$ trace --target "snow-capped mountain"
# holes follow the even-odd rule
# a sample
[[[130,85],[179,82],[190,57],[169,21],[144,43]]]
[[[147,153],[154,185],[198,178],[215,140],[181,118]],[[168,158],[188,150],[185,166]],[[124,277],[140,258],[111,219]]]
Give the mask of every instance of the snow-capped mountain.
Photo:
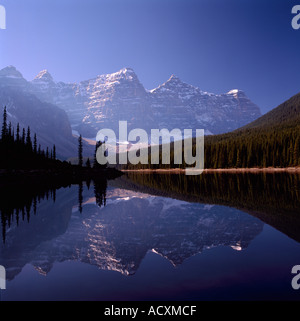
[[[225,94],[217,95],[202,91],[198,88],[183,82],[177,77],[173,75],[163,84],[152,90],[146,90],[135,73],[131,68],[124,68],[115,73],[100,75],[95,78],[77,83],[70,83],[56,82],[47,70],[43,70],[31,81],[27,81],[15,67],[9,66],[0,71],[0,105],[7,105],[10,119],[15,126],[18,121],[23,126],[31,126],[33,131],[37,133],[43,146],[52,146],[55,142],[62,157],[68,157],[76,155],[76,142],[72,141],[70,147],[66,147],[72,139],[72,130],[79,132],[86,138],[95,138],[98,130],[102,128],[109,128],[118,133],[119,120],[128,120],[128,129],[139,128],[145,129],[149,134],[151,129],[161,129],[166,128],[170,130],[175,128],[184,129],[205,129],[207,134],[214,134],[231,131],[252,121],[260,116],[260,110],[241,90],[232,90]],[[37,119],[37,115],[42,116]]]
[[[204,128],[206,132],[215,134],[234,130],[252,121],[261,116],[260,110],[241,90],[232,90],[225,94],[218,95],[204,92],[198,88],[183,82],[177,77],[172,75],[169,80],[153,90],[146,90],[135,73],[131,68],[124,68],[115,73],[97,76],[96,78],[76,83],[55,82],[47,70],[40,72],[34,80],[30,82],[32,92],[40,99],[58,106],[67,112],[73,129],[79,131],[86,137],[94,137],[100,128],[110,128],[117,131],[119,120],[127,120],[129,128],[143,128],[149,132],[151,128],[166,128],[170,130],[174,128],[185,129],[185,128],[200,129]]]

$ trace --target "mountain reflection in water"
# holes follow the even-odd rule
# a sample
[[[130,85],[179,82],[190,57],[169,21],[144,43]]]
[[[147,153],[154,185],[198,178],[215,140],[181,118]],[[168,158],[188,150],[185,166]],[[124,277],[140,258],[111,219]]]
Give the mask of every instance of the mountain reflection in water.
[[[273,176],[268,177],[264,175],[205,176],[194,178],[178,175],[138,175],[126,176],[111,182],[108,187],[106,181],[80,184],[57,189],[53,188],[37,193],[28,186],[7,188],[1,191],[1,203],[2,242],[0,246],[0,263],[6,267],[8,280],[12,280],[20,273],[26,264],[32,264],[39,273],[46,275],[51,269],[54,263],[75,260],[94,265],[103,270],[117,271],[125,275],[134,275],[149,250],[166,258],[175,266],[182,264],[184,260],[208,249],[222,245],[239,251],[245,249],[262,232],[265,221],[290,236],[299,235],[299,176],[295,175],[280,176],[281,184],[274,184],[277,178]]]

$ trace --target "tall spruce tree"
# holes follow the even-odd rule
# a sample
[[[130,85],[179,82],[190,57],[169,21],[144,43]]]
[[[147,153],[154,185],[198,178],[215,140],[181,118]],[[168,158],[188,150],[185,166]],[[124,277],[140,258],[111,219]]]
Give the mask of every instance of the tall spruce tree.
[[[86,162],[86,166],[87,168],[91,168],[90,159],[88,158]]]
[[[34,136],[33,149],[33,150],[36,155],[37,153],[37,137],[35,132]]]
[[[82,135],[80,135],[78,139],[78,163],[79,167],[82,167],[83,165],[83,150],[82,139]]]
[[[22,144],[25,145],[26,137],[26,133],[25,128],[23,128],[22,133]]]
[[[20,126],[18,122],[17,126],[16,139],[17,142],[21,141],[20,140]]]
[[[7,111],[6,106],[4,107],[3,116],[2,130],[1,134],[2,140],[6,140],[5,139],[7,135],[7,129],[8,131],[7,124]]]
[[[26,141],[26,145],[29,150],[32,150],[32,145],[31,136],[30,127],[28,126],[27,130]]]
[[[53,159],[56,160],[56,147],[54,143],[53,148]]]

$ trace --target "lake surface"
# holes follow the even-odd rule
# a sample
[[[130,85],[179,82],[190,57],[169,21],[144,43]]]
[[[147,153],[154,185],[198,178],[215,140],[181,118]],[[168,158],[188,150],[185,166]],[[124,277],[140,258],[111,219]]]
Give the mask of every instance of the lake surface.
[[[300,300],[300,290],[294,290],[291,285],[293,276],[291,272],[293,265],[300,265],[300,178],[298,174],[205,174],[195,177],[187,177],[183,175],[153,174],[131,174],[111,181],[91,182],[54,189],[44,189],[38,193],[28,186],[12,186],[1,189],[0,198],[1,221],[0,264],[6,268],[7,278],[7,289],[1,291],[1,300],[204,300]]]

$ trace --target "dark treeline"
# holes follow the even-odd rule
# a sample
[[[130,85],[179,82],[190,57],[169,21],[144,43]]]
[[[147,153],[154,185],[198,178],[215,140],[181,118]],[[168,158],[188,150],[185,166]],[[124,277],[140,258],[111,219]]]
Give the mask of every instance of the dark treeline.
[[[82,174],[84,170],[88,176],[100,170],[107,169],[107,165],[100,165],[97,161],[96,156],[97,150],[102,144],[102,142],[97,142],[94,155],[93,164],[88,157],[86,162],[83,161],[83,142],[81,134],[78,140],[78,162],[72,165],[70,162],[58,160],[56,154],[56,147],[54,144],[51,150],[48,146],[44,151],[38,143],[36,134],[32,135],[30,127],[24,128],[21,128],[18,123],[16,129],[13,128],[11,123],[8,123],[7,118],[7,111],[5,106],[3,113],[3,119],[1,132],[0,145],[1,156],[0,159],[0,169],[7,170],[39,170],[44,169],[49,170],[59,170],[67,172],[71,171]],[[101,172],[107,174],[112,169]]]
[[[270,128],[252,129],[221,135],[205,137],[204,152],[204,167],[208,169],[225,168],[250,168],[257,167],[261,168],[272,167],[291,167],[300,166],[300,122],[299,125],[293,128]],[[127,165],[122,167],[129,169],[151,169],[184,168],[189,167],[184,160],[184,155],[182,152],[182,164],[176,164],[174,161],[174,151],[173,144],[170,145],[170,164],[162,164],[162,158],[160,153],[160,163],[156,165],[151,165],[151,159],[149,156],[148,164]],[[195,150],[195,144],[193,150],[193,155],[196,155]],[[152,153],[149,148],[149,155]]]
[[[245,168],[258,167],[262,168],[271,167],[285,167],[300,166],[300,144],[299,133],[300,127],[278,131],[274,129],[268,130],[268,129],[256,131],[243,132],[238,135],[228,135],[221,137],[207,138],[205,145],[205,168]]]
[[[7,123],[7,112],[5,106],[3,114],[3,120],[1,132],[0,147],[1,153],[0,164],[0,168],[5,169],[45,169],[58,167],[63,165],[68,166],[67,162],[62,163],[62,162],[56,159],[56,148],[54,144],[50,150],[47,146],[46,150],[42,150],[41,145],[37,143],[37,138],[36,134],[32,135],[30,127],[24,128],[20,128],[19,123],[16,129],[12,127],[11,123]]]

